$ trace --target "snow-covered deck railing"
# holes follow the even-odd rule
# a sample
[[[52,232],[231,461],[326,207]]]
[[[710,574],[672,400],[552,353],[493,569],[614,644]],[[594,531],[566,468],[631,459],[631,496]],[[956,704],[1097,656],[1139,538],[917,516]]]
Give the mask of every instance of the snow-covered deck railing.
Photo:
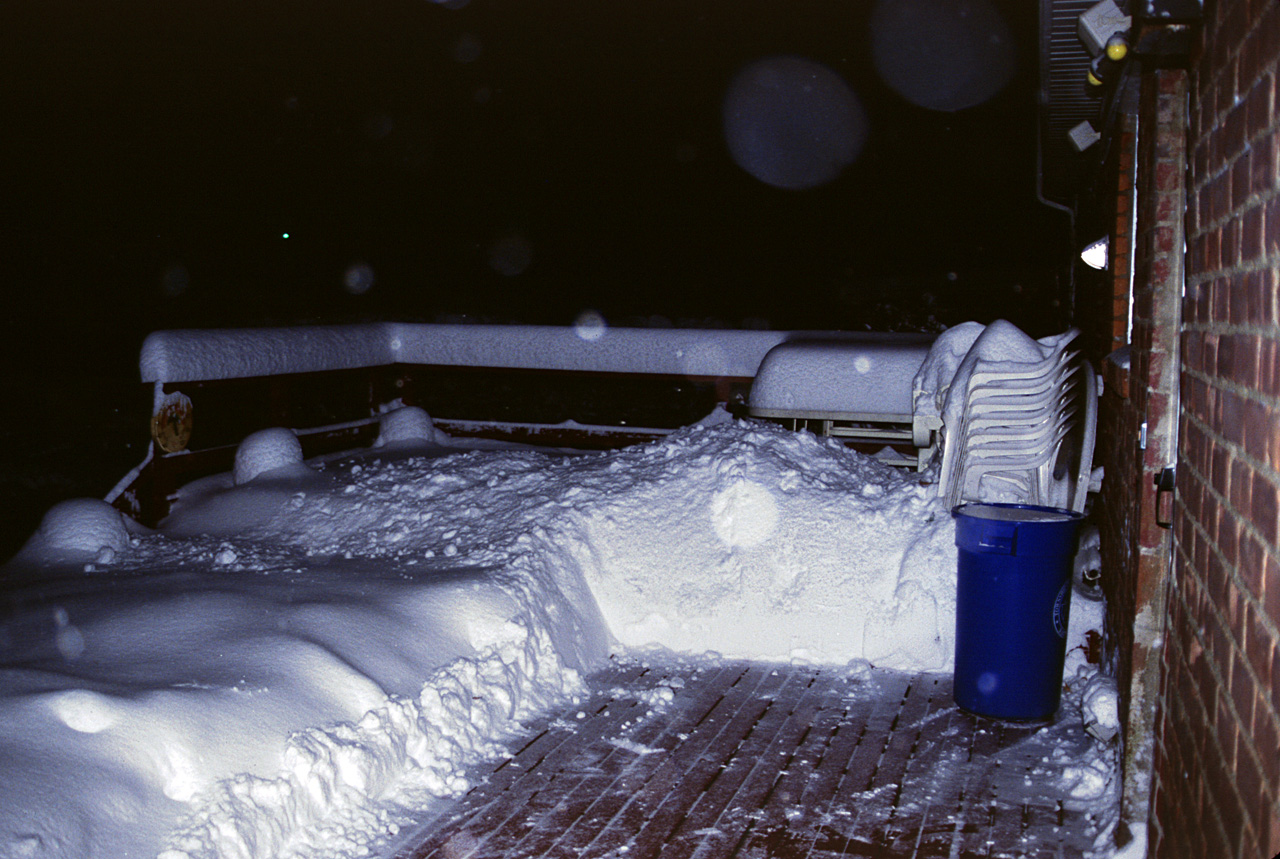
[[[157,331],[145,338],[140,361],[141,378],[154,387],[153,447],[147,461],[112,493],[112,500],[147,523],[167,513],[169,495],[186,481],[230,468],[236,445],[248,434],[274,425],[295,430],[308,457],[374,442],[379,414],[396,405],[423,407],[448,434],[581,448],[610,448],[652,439],[705,417],[718,406],[747,407],[756,415],[803,425],[850,441],[904,448],[911,445],[911,379],[928,351],[929,336],[837,332],[618,328],[603,325],[551,326],[387,323],[279,328]],[[901,464],[916,464],[913,452],[906,452]]]
[[[703,377],[752,378],[768,350],[789,339],[815,333],[742,330],[636,329],[607,327],[384,323],[359,325],[283,328],[157,331],[145,338],[140,364],[143,382],[203,381],[407,364],[540,370],[580,371]]]
[[[614,328],[604,325],[552,326],[376,323],[280,328],[157,331],[145,338],[140,361],[141,379],[154,388],[153,446],[147,460],[112,493],[110,500],[145,521],[157,521],[167,512],[169,495],[187,480],[230,468],[236,445],[249,433],[275,425],[295,430],[308,457],[374,442],[380,413],[400,404],[426,409],[440,428],[452,435],[491,438],[578,448],[609,448],[652,439],[707,416],[719,404],[744,403],[759,364],[771,349],[790,338],[823,334],[772,331]]]
[[[404,405],[426,410],[437,427],[453,437],[485,438],[577,449],[607,449],[653,440],[704,418],[720,407],[838,438],[889,463],[922,469],[932,460],[945,424],[957,422],[943,407],[956,372],[972,348],[983,347],[968,361],[1016,361],[1022,352],[1039,355],[1051,338],[1038,343],[1009,323],[998,320],[990,326],[967,322],[940,335],[855,332],[612,328],[605,325],[551,326],[385,323],[287,328],[161,331],[146,338],[140,362],[142,379],[154,387],[153,443],[146,461],[114,490],[109,500],[148,523],[164,517],[172,493],[190,479],[230,469],[237,445],[249,434],[274,426],[293,429],[307,458],[373,444],[378,437],[381,415]],[[1090,479],[1092,408],[1088,390],[1079,422],[1064,412],[1062,453],[1052,456],[1055,476],[1066,467],[1072,506],[1084,498]],[[961,456],[953,437],[951,459]]]

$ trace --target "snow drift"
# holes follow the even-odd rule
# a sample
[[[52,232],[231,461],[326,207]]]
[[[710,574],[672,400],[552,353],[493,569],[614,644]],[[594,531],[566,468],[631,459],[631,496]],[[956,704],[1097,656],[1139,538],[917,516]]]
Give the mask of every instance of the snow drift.
[[[581,693],[583,674],[620,646],[839,663],[862,659],[898,668],[947,668],[952,655],[954,549],[950,519],[919,482],[835,442],[721,416],[656,443],[603,454],[571,456],[527,450],[471,451],[410,439],[309,467],[266,470],[245,483],[226,473],[187,486],[160,531],[133,534],[118,552],[67,559],[34,542],[5,571],[15,595],[0,638],[0,760],[0,854],[25,856],[114,857],[125,855],[280,857],[324,847],[327,855],[355,855],[394,826],[399,810],[464,789],[467,766],[495,753],[524,717]],[[71,516],[39,539],[78,546],[57,528],[76,528]]]

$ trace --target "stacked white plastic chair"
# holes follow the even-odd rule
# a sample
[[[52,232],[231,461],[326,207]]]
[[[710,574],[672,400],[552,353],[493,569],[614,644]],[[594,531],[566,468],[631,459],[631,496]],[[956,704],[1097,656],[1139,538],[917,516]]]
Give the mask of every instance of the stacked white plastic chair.
[[[964,501],[1015,502],[1083,510],[1089,486],[1096,421],[1096,390],[1091,368],[1067,347],[1079,333],[1073,330],[1037,344],[1027,338],[1034,360],[994,360],[984,355],[983,340],[987,333],[980,335],[959,367],[948,392],[944,409],[943,456],[938,491],[951,507]],[[988,327],[993,336],[1003,333]]]

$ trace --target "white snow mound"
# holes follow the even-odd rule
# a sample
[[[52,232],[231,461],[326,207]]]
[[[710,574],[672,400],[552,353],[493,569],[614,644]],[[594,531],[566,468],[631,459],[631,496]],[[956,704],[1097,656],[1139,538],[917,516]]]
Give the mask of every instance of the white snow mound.
[[[409,406],[393,409],[379,418],[379,435],[375,445],[380,447],[395,443],[425,442],[432,443],[437,442],[437,433],[430,415],[422,408]]]
[[[240,446],[234,476],[216,475],[183,487],[169,519],[129,541],[118,514],[99,502],[66,507],[22,564],[4,569],[16,608],[0,624],[0,855],[68,859],[326,856],[347,859],[369,854],[409,809],[466,789],[468,767],[497,753],[523,720],[582,693],[584,676],[615,651],[655,648],[762,659],[946,670],[953,662],[955,553],[953,520],[915,474],[899,472],[828,439],[719,416],[650,444],[597,454],[565,455],[525,449],[475,450],[449,438],[422,454],[380,448],[302,465],[299,442],[288,429],[257,432]],[[50,578],[51,545],[124,548],[105,577],[71,565]]]
[[[37,532],[37,537],[49,551],[62,554],[83,554],[96,556],[124,552],[129,546],[129,539],[121,512],[99,499],[82,498],[64,501],[51,508],[45,515]]]
[[[289,467],[300,465],[303,461],[303,452],[296,434],[288,428],[276,427],[252,433],[242,441],[236,452],[234,466],[234,482],[238,485],[245,484],[261,475]]]

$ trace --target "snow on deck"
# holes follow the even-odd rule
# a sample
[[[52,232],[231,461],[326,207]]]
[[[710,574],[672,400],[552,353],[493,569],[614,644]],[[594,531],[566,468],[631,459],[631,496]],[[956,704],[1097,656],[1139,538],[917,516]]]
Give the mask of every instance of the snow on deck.
[[[294,447],[247,439],[237,455],[248,468],[188,484],[157,531],[134,526],[103,502],[86,499],[57,506],[2,575],[9,587],[0,635],[0,854],[67,859],[161,856],[165,859],[272,859],[308,855],[352,859],[471,785],[523,724],[539,726],[460,808],[488,816],[440,822],[442,843],[514,839],[511,855],[527,855],[522,829],[576,839],[601,855],[609,844],[652,855],[728,841],[786,856],[796,836],[820,853],[888,833],[923,831],[960,808],[963,832],[976,819],[1003,844],[1046,832],[1061,796],[1092,790],[1096,808],[1114,807],[1115,748],[1085,745],[1078,704],[1063,706],[1063,722],[1011,746],[957,712],[939,675],[953,664],[956,560],[953,519],[919,480],[827,440],[721,414],[649,444],[600,454],[566,455],[507,446],[482,449],[440,435],[428,420],[388,420],[382,447],[303,463]],[[672,667],[646,669],[634,659],[655,650],[686,655]],[[498,822],[490,819],[494,789],[521,797]],[[990,803],[989,787],[1017,808],[1006,830],[1004,805]]]
[[[707,660],[618,661],[589,679],[593,693],[586,701],[534,723],[505,760],[474,776],[475,788],[404,833],[390,851],[398,859],[531,857],[836,857],[1079,857],[1091,851],[1098,823],[1062,793],[1062,772],[1090,746],[1075,708],[1068,703],[1051,725],[987,721],[960,711],[952,701],[950,675]]]

